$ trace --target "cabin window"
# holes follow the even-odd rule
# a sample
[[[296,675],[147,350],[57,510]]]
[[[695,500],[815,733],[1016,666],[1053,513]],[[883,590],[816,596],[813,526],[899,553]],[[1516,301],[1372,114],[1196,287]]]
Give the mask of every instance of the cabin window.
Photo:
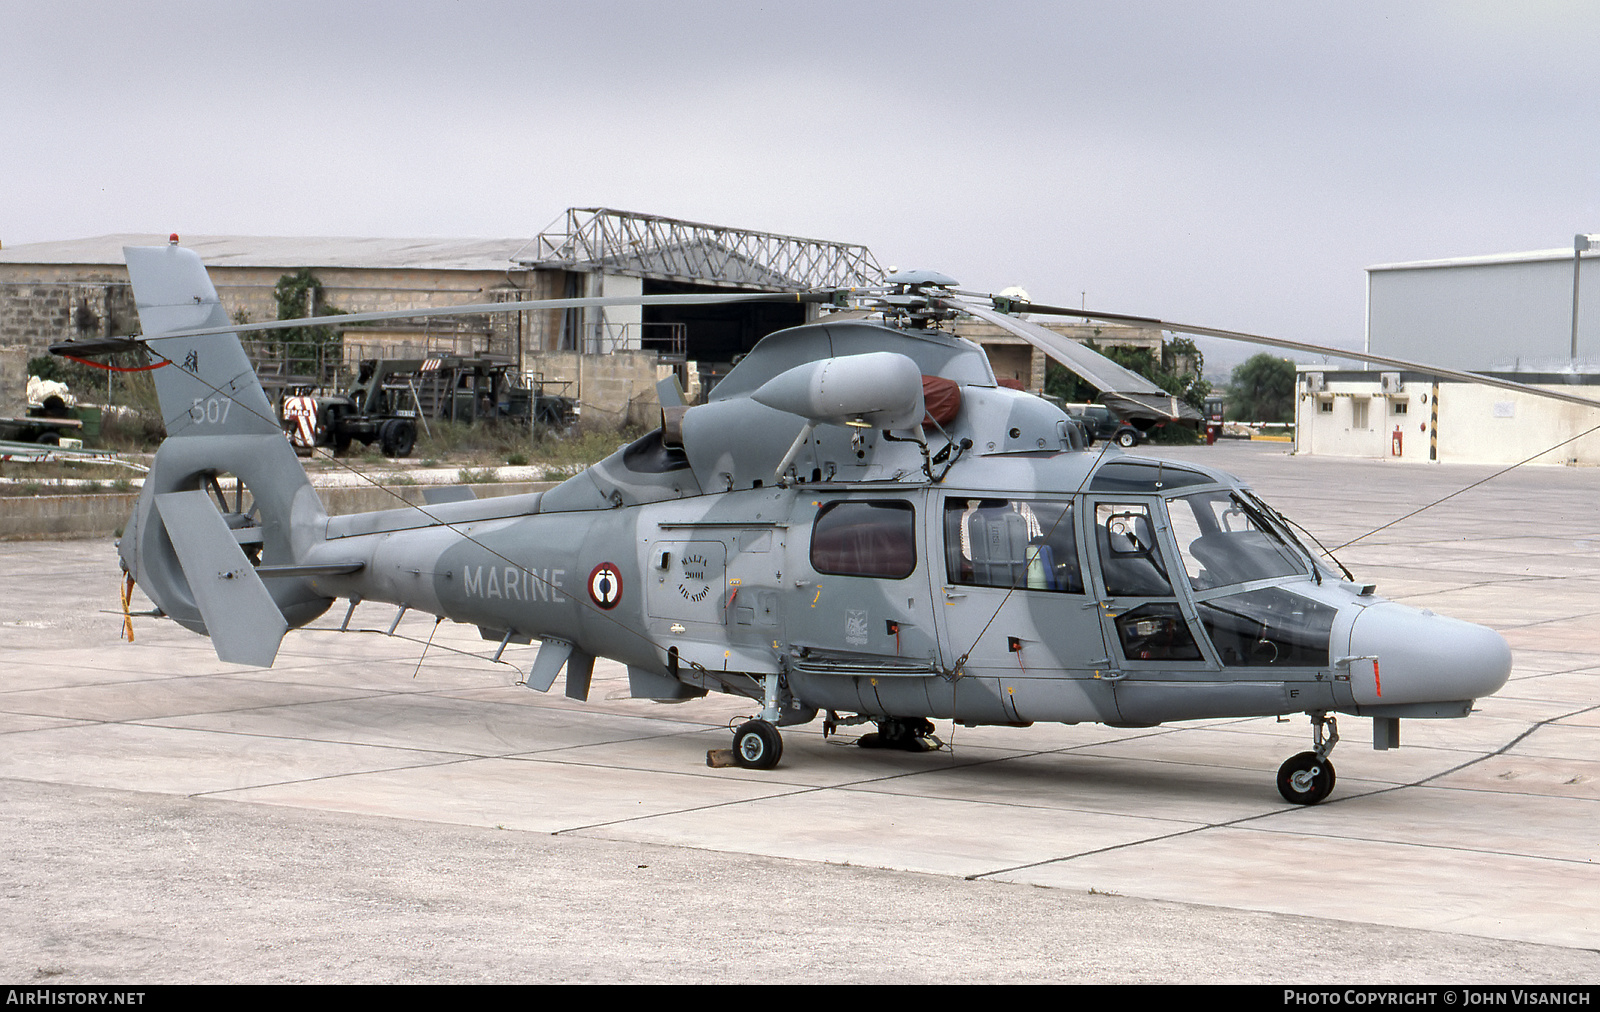
[[[810,555],[811,567],[821,574],[902,579],[911,575],[916,566],[915,511],[910,503],[902,501],[847,501],[826,504],[819,512],[813,526]]]
[[[1071,503],[1032,500],[970,499],[953,497],[946,500],[944,521],[948,580],[953,584],[1077,593],[1084,592]]]

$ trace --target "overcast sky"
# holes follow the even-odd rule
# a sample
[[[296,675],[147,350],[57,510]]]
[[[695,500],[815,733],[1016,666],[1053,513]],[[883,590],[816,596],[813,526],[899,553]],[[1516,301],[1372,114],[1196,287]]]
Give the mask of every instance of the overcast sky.
[[[1035,299],[1348,346],[1362,341],[1366,267],[1377,263],[1560,247],[1600,224],[1600,5],[1582,0],[1323,2],[715,2],[368,2],[88,3],[0,0],[0,65],[6,96],[0,175],[0,243],[14,245],[111,233],[533,237],[570,206],[603,206],[868,245],[884,265],[938,269],[973,289],[1023,285]]]

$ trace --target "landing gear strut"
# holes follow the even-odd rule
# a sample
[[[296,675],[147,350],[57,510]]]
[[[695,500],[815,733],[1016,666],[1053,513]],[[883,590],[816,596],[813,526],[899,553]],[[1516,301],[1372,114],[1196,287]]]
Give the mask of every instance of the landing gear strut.
[[[1281,795],[1289,802],[1302,805],[1314,805],[1325,799],[1331,793],[1336,781],[1336,771],[1327,757],[1339,740],[1336,719],[1319,710],[1310,713],[1313,727],[1314,751],[1303,752],[1292,757],[1281,766],[1277,775],[1277,785]]]
[[[779,763],[783,749],[783,742],[776,725],[782,713],[779,706],[779,675],[770,673],[761,679],[764,705],[760,717],[741,724],[734,734],[732,753],[734,762],[743,769],[771,770]]]

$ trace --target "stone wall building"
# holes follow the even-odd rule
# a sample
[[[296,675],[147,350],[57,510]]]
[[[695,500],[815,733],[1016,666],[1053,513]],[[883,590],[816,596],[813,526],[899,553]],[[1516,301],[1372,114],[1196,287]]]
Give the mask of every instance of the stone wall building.
[[[568,210],[563,225],[533,238],[469,239],[189,236],[180,241],[200,254],[230,316],[244,324],[278,319],[275,289],[284,277],[309,270],[317,284],[312,312],[356,313],[574,297],[738,291],[794,292],[821,284],[860,288],[881,275],[866,248],[724,228],[598,208]],[[714,380],[766,333],[814,318],[814,305],[545,310],[439,317],[340,327],[335,315],[327,323],[342,333],[342,356],[320,375],[327,380],[341,363],[347,375],[362,357],[412,358],[440,354],[498,356],[557,392],[580,399],[586,421],[603,425],[650,424],[658,412],[654,382],[675,372],[691,392]],[[138,333],[121,247],[165,244],[167,235],[110,235],[87,239],[33,244],[0,249],[0,347],[20,348],[25,360],[64,340]],[[282,342],[257,341],[242,335],[264,374]],[[283,372],[311,375],[298,361]]]

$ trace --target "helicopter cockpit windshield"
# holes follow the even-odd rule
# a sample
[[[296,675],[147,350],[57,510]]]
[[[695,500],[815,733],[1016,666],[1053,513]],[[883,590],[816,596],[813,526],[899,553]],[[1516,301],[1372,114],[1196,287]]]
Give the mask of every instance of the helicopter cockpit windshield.
[[[1321,576],[1316,562],[1274,526],[1265,507],[1234,490],[1217,490],[1172,497],[1167,500],[1168,513],[1200,620],[1225,666],[1328,666],[1331,628],[1338,610],[1284,586]]]
[[[1199,592],[1213,588],[1310,574],[1311,566],[1273,527],[1260,509],[1235,492],[1223,490],[1174,497],[1168,500],[1168,512],[1192,590]]]

